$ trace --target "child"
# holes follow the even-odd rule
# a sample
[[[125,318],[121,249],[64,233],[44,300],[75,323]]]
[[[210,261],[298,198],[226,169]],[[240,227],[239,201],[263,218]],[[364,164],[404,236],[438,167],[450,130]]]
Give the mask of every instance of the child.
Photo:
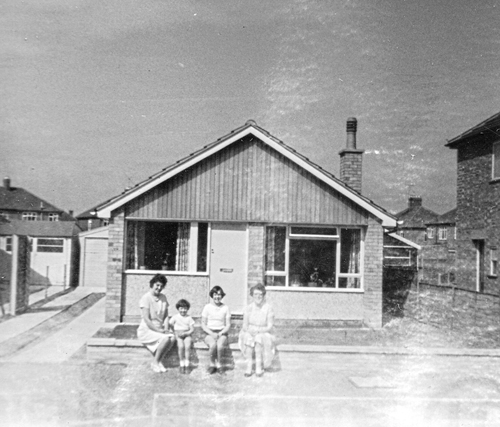
[[[173,326],[174,331],[177,341],[178,352],[180,363],[180,373],[185,374],[189,373],[189,364],[192,341],[191,335],[194,331],[194,321],[191,316],[188,315],[188,311],[190,307],[190,303],[186,299],[182,299],[177,302],[176,307],[179,313],[175,314],[169,321],[170,325]]]

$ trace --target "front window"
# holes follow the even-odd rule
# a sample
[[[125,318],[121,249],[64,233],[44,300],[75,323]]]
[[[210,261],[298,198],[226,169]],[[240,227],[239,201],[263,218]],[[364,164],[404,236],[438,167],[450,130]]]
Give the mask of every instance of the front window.
[[[22,215],[22,220],[27,221],[37,221],[39,218],[39,214],[36,212],[23,212]]]
[[[38,238],[37,243],[37,252],[43,252],[62,253],[64,248],[64,240],[60,239]]]
[[[265,273],[267,286],[304,287],[347,288],[361,288],[361,229],[349,228],[289,226],[268,226],[266,230],[266,248]]]
[[[170,222],[136,221],[129,221],[127,231],[127,255],[126,269],[182,271],[187,272],[207,272],[208,223]]]
[[[435,235],[435,228],[433,227],[428,227],[427,230],[427,238],[429,239],[433,239]]]
[[[59,221],[59,214],[55,213],[49,213],[48,216],[48,221],[50,221],[54,222]]]
[[[493,276],[497,276],[498,274],[498,259],[497,250],[495,249],[490,249],[490,275]]]
[[[497,142],[493,144],[493,149],[492,170],[492,178],[495,179],[499,179],[500,177],[500,142]]]
[[[440,227],[438,230],[438,239],[441,240],[447,240],[447,228],[445,227]]]

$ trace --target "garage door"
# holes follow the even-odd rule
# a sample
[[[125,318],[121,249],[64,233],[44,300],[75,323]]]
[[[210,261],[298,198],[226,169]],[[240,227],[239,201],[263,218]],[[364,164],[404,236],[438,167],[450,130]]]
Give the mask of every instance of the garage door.
[[[91,237],[85,239],[85,256],[83,276],[83,286],[94,286],[103,287],[106,285],[108,250],[108,238],[89,238]]]

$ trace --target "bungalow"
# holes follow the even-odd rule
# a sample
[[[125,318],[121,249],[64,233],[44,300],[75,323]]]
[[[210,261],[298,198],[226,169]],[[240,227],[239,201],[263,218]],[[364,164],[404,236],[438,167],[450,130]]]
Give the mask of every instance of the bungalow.
[[[361,171],[363,150],[356,149],[356,118],[347,121],[347,147],[340,151],[340,180],[270,134],[251,120],[244,125],[97,207],[97,217],[109,220],[109,232],[106,316],[108,322],[137,322],[140,316],[138,302],[153,274],[162,273],[168,277],[167,297],[173,303],[183,296],[191,302],[193,316],[198,316],[208,299],[209,287],[221,285],[226,293],[225,301],[235,314],[241,313],[247,301],[248,289],[259,282],[264,283],[278,319],[304,321],[349,322],[377,327],[382,325],[383,228],[396,228],[396,218],[361,194]]]

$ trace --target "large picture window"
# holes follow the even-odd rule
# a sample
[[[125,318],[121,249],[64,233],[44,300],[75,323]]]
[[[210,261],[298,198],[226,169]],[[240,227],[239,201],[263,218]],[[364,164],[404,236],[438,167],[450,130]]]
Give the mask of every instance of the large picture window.
[[[36,247],[38,252],[43,252],[62,253],[64,250],[64,240],[62,239],[38,238]]]
[[[361,288],[361,266],[362,248],[361,229],[357,228],[286,226],[267,226],[266,231],[266,246],[265,273],[267,286],[331,288]]]
[[[126,269],[163,270],[183,272],[207,272],[208,223],[170,222],[142,221],[128,221],[127,228]]]

